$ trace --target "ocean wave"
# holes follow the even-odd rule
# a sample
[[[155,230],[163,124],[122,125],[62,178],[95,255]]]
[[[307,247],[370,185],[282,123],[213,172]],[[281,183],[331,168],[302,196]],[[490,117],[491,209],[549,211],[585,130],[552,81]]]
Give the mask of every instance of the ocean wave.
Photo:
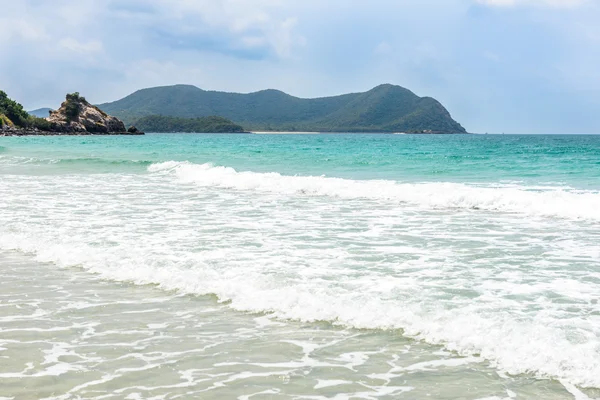
[[[161,289],[196,295],[213,295],[233,309],[251,313],[266,313],[283,320],[324,321],[346,327],[390,330],[467,355],[482,356],[501,371],[562,380],[578,386],[600,388],[600,326],[597,319],[600,248],[595,240],[599,232],[585,199],[597,199],[598,193],[507,184],[494,187],[449,183],[412,184],[381,180],[355,180],[314,176],[286,176],[276,173],[241,172],[208,164],[172,162],[149,165],[147,174],[76,175],[60,176],[2,176],[0,191],[0,221],[0,247],[34,254],[38,262],[51,262],[61,267],[79,267],[110,281],[157,285]],[[397,203],[440,209],[442,214],[428,212],[404,213]],[[531,215],[556,215],[585,221],[569,221],[553,218],[526,218]],[[454,209],[494,210],[466,215]],[[545,204],[544,214],[535,203]],[[331,201],[333,197],[352,201]]]
[[[438,209],[470,209],[578,219],[600,220],[600,191],[576,190],[564,187],[533,187],[513,185],[480,185],[445,182],[405,183],[388,180],[354,180],[321,176],[288,176],[275,173],[239,172],[232,168],[208,164],[197,164],[186,162],[169,161],[150,165],[147,171],[158,174],[172,174],[183,182],[195,184],[201,186],[275,193],[288,195],[327,196],[349,199],[364,199],[393,201]]]

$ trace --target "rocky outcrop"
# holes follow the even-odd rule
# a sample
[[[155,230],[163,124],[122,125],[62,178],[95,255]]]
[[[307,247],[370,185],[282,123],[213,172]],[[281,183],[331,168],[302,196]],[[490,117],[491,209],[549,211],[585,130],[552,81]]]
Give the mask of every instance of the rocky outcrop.
[[[139,130],[134,126],[130,126],[127,131],[128,133],[133,134],[145,134]]]
[[[76,93],[66,95],[66,99],[58,110],[52,111],[47,119],[50,123],[50,131],[59,133],[74,134],[120,134],[139,135],[144,133],[132,127],[134,130],[127,130],[123,122],[117,118],[109,115],[98,108],[92,105],[83,97]]]
[[[55,132],[45,131],[41,130],[37,128],[23,128],[12,126],[5,125],[0,127],[0,136],[15,136],[38,135],[56,135],[59,134]]]
[[[134,127],[126,129],[124,123],[117,118],[109,115],[103,111],[87,102],[79,93],[67,94],[66,99],[56,111],[50,110],[49,118],[42,118],[26,113],[21,104],[9,99],[6,93],[0,90],[0,136],[45,135],[141,135],[145,134]]]

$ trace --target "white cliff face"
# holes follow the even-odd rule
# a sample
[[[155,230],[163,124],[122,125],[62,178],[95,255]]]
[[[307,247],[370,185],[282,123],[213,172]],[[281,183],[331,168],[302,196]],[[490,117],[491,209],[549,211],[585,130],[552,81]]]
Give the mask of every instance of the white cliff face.
[[[125,133],[127,130],[123,122],[116,118],[108,115],[98,108],[90,104],[82,97],[77,97],[77,99],[69,98],[61,104],[61,107],[55,111],[51,111],[47,120],[55,125],[57,131],[72,132],[109,133]],[[76,102],[75,107],[79,106],[79,110],[78,115],[69,117],[69,109],[73,107],[72,102]]]

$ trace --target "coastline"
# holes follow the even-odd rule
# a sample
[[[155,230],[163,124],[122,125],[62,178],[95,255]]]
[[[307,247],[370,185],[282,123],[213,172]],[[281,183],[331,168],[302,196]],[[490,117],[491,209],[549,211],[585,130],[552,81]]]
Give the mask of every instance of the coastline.
[[[37,129],[18,129],[11,127],[11,128],[2,130],[0,127],[0,136],[78,136],[93,136],[144,135],[144,132],[136,131],[131,132],[127,131],[119,132],[103,132],[99,133],[84,131],[44,131]],[[243,134],[266,135],[328,135],[361,134],[390,135],[460,135],[464,133],[420,132],[331,132],[301,131],[246,131],[244,132],[221,132],[217,134]],[[195,134],[210,133],[212,134],[217,132],[151,132],[154,133],[186,133]]]
[[[13,136],[108,136],[125,135],[129,136],[134,135],[144,135],[144,132],[107,132],[101,133],[79,132],[55,132],[51,131],[29,130],[18,130],[12,129],[10,130],[6,130],[0,131],[0,136],[8,137]]]

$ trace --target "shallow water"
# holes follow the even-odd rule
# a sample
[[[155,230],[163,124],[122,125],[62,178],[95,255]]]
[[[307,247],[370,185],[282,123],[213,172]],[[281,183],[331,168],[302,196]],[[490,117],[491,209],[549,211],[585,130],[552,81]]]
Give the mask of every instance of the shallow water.
[[[19,398],[449,398],[582,399],[600,397],[600,163],[600,136],[567,137],[350,135],[297,136],[213,135],[150,135],[139,138],[2,138],[0,156],[0,322],[0,396]]]
[[[32,257],[6,252],[1,258],[0,357],[0,379],[3,395],[17,399],[26,398],[64,399],[79,398],[207,398],[341,398],[435,398],[439,399],[526,398],[562,399],[569,396],[567,389],[558,382],[537,380],[529,376],[510,377],[500,373],[481,357],[463,357],[441,348],[405,338],[400,331],[381,331],[346,329],[326,323],[281,322],[265,314],[246,314],[233,311],[210,296],[193,296],[161,291],[153,287],[111,283],[77,269],[57,269],[53,264],[32,262]]]

